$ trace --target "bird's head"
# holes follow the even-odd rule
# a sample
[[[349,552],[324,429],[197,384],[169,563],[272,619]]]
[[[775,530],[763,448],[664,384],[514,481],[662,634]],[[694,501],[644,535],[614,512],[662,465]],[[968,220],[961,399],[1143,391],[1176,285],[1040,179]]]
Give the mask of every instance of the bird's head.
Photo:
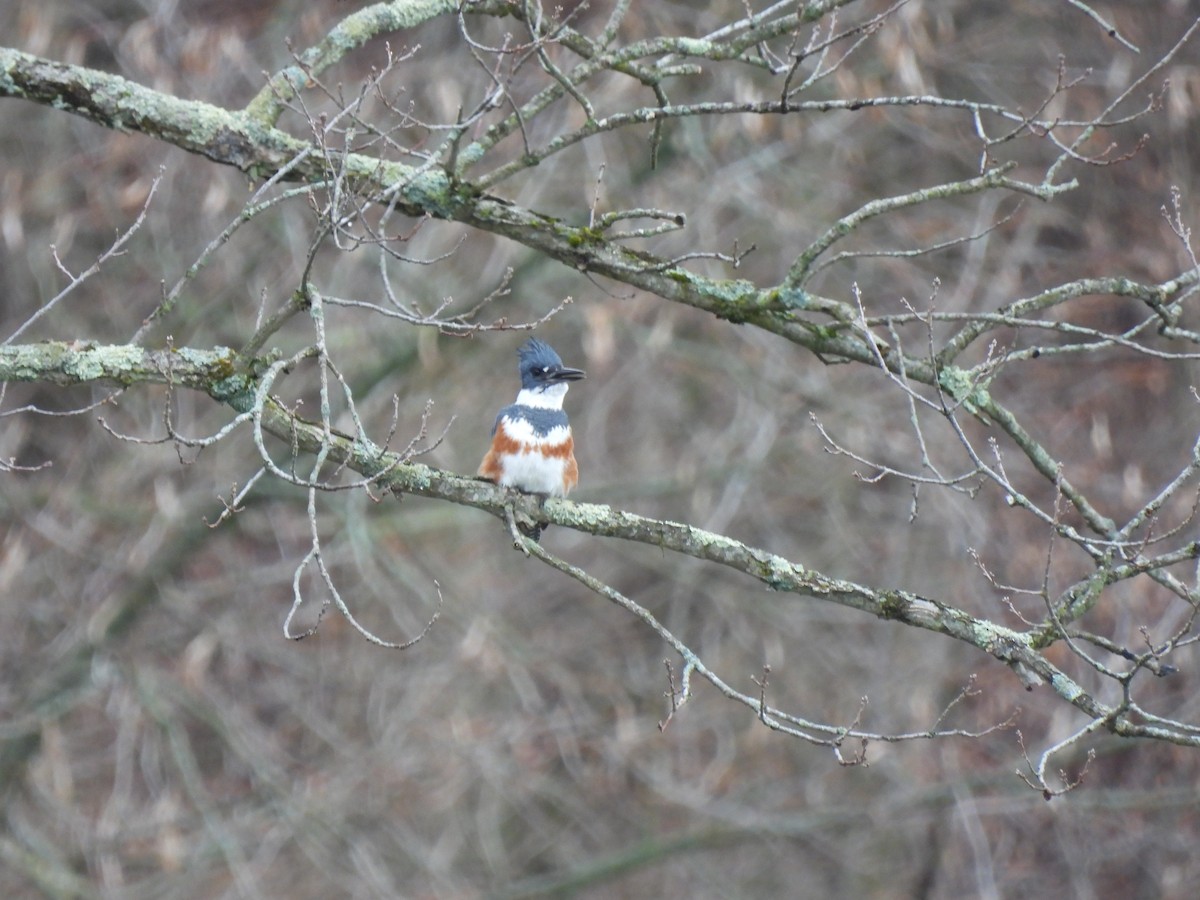
[[[560,357],[548,344],[536,338],[531,338],[518,350],[522,390],[544,392],[556,385],[561,385],[564,394],[567,382],[583,379],[585,375],[584,371],[564,366]]]

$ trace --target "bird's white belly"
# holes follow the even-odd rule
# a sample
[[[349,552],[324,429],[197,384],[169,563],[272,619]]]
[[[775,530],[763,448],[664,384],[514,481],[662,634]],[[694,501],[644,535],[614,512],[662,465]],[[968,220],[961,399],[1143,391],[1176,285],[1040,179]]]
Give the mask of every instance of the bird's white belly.
[[[564,496],[564,471],[567,461],[560,457],[546,457],[535,448],[530,452],[523,452],[516,454],[505,454],[503,458],[503,470],[499,481],[501,485],[515,487],[526,492],[547,494],[559,497]]]

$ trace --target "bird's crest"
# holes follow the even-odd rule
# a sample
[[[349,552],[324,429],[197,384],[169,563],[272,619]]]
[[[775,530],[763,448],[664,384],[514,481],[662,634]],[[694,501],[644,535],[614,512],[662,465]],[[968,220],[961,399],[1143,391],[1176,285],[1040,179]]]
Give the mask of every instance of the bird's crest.
[[[545,368],[562,367],[562,361],[558,354],[545,342],[535,337],[531,337],[519,350],[520,371],[522,375]]]

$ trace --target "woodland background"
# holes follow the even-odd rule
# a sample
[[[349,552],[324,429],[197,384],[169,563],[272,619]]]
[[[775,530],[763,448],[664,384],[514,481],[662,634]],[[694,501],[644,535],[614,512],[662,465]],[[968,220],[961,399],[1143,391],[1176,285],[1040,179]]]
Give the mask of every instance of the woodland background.
[[[438,622],[403,654],[369,645],[333,613],[307,641],[283,638],[295,567],[310,545],[304,492],[266,481],[231,520],[210,529],[232,487],[256,468],[250,442],[225,441],[199,453],[117,440],[95,418],[125,435],[162,436],[163,392],[145,389],[86,416],[8,416],[0,421],[0,457],[49,468],[0,476],[0,893],[5,896],[574,897],[1196,897],[1200,880],[1200,753],[1098,735],[1061,761],[1074,776],[1095,749],[1082,786],[1048,803],[1014,774],[1024,761],[1013,727],[978,738],[871,745],[867,766],[841,767],[831,752],[779,736],[704,685],[664,730],[667,647],[638,620],[520,553],[496,519],[457,505],[349,491],[321,497],[323,548],[360,621],[389,640],[415,636],[441,604]],[[827,452],[810,412],[846,444],[883,459],[904,432],[908,412],[866,367],[829,365],[774,336],[587,276],[497,237],[471,234],[414,256],[455,250],[443,263],[406,271],[405,289],[425,303],[483,298],[513,269],[512,290],[485,314],[528,322],[570,295],[575,300],[537,332],[589,375],[566,398],[579,446],[580,498],[730,534],[831,574],[946,597],[977,596],[988,587],[967,553],[976,548],[1001,579],[1023,582],[1046,566],[1046,533],[990,496],[974,502],[927,493],[915,522],[905,483],[856,479],[858,464]],[[923,730],[974,676],[975,693],[955,709],[955,727],[981,730],[1009,719],[1041,745],[1077,727],[1077,713],[972,648],[824,603],[783,599],[735,574],[638,546],[551,527],[542,542],[637,600],[747,691],[768,662],[773,703],[848,725],[865,695],[871,728]],[[31,103],[0,104],[0,333],[7,335],[65,283],[50,250],[78,271],[138,215],[162,166],[163,177],[135,241],[27,338],[122,342],[248,198],[246,176],[137,134],[119,134]],[[786,270],[795,239],[867,200],[976,162],[917,117],[865,111],[805,118],[730,117],[712,129],[677,122],[652,172],[644,130],[545,164],[506,196],[535,209],[583,208],[608,187],[689,216],[680,246],[757,248],[741,263],[748,278]],[[926,300],[937,275],[945,308],[979,309],[1058,280],[1106,273],[1161,281],[1184,264],[1161,212],[1178,186],[1186,219],[1200,222],[1200,45],[1193,45],[1163,73],[1173,84],[1159,112],[1117,134],[1127,151],[1145,131],[1152,139],[1127,163],[1089,171],[1083,188],[1045,205],[1026,199],[983,256],[961,248],[954,281],[918,257],[862,268],[861,288]],[[1111,4],[1103,11],[1142,52],[1133,55],[1067,3],[912,1],[861,51],[870,62],[841,73],[846,97],[895,83],[909,92],[980,96],[1027,109],[1053,85],[1061,52],[1071,75],[1093,72],[1074,97],[1093,111],[1175,42],[1197,12],[1190,2]],[[333,2],[0,2],[3,44],[116,73],[161,91],[242,106],[296,50],[313,44],[353,5]],[[1136,357],[1083,377],[1070,356],[1021,372],[1018,409],[1111,502],[1134,501],[1186,456],[1199,426],[1196,364]],[[386,422],[397,394],[405,441],[431,398],[430,431],[446,437],[422,462],[473,473],[495,412],[516,390],[515,350],[526,332],[494,331],[463,338],[345,313],[330,332],[364,414]],[[171,323],[180,344],[238,346],[266,296],[273,307],[296,289],[312,235],[312,212],[299,203],[246,225],[196,278]],[[394,43],[422,46],[413,93],[454,117],[458,79],[484,76],[463,61],[453,21],[434,21]],[[704,33],[741,4],[640,3],[624,27],[649,33]],[[353,297],[378,290],[374,259],[326,246],[315,257],[327,292]],[[75,410],[103,393],[45,385],[10,387],[4,409]],[[1198,716],[1195,648],[1152,690],[1182,718]],[[214,432],[228,417],[206,398],[177,392],[174,413],[191,433]],[[1179,612],[1134,591],[1105,615],[1153,625]],[[968,233],[1013,210],[949,208]],[[383,52],[377,41],[333,77],[351,85]],[[1084,308],[1098,327],[1130,312],[1100,298]],[[662,171],[692,195],[661,195]]]

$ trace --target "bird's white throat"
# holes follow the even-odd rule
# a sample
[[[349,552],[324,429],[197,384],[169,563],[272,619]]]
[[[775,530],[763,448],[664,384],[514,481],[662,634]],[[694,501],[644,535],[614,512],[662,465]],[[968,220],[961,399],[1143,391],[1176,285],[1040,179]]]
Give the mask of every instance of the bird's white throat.
[[[565,395],[569,387],[564,381],[547,386],[543,389],[521,389],[516,400],[516,404],[530,407],[548,409],[561,409]]]

